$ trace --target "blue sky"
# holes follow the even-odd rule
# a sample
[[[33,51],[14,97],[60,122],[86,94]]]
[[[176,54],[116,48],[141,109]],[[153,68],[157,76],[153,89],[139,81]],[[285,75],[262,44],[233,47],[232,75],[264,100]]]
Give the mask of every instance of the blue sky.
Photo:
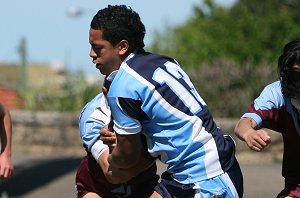
[[[89,57],[89,51],[88,34],[90,21],[96,11],[107,6],[109,4],[125,4],[130,6],[139,13],[141,18],[145,25],[147,33],[145,39],[146,45],[151,43],[152,35],[155,30],[164,30],[165,25],[176,25],[184,22],[190,15],[192,11],[192,6],[201,4],[201,0],[140,0],[60,0],[0,0],[0,62],[18,62],[20,56],[18,52],[18,48],[21,38],[24,37],[27,42],[27,58],[29,62],[45,62],[55,65],[64,64],[67,69],[75,71],[79,70],[88,73],[93,73],[97,72]],[[83,10],[83,14],[77,17],[71,17],[67,15],[68,11],[75,8]],[[229,4],[235,0],[218,0],[217,2],[223,4]]]

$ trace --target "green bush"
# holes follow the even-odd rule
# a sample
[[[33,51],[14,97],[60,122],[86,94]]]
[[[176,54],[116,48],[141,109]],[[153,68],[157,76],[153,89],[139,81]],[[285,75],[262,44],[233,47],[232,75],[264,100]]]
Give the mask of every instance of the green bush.
[[[264,86],[277,79],[276,65],[268,64],[264,64],[259,67],[255,67],[250,62],[241,67],[237,66],[236,63],[222,59],[214,61],[210,64],[204,64],[197,67],[187,69],[187,72],[191,78],[198,92],[208,105],[210,110],[214,117],[230,117],[234,118],[239,117],[245,112],[250,104],[258,95],[262,90]]]

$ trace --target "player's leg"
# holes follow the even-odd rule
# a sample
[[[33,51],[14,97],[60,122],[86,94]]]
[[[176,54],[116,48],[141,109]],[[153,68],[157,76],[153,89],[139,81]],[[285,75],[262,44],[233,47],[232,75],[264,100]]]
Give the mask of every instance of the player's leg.
[[[76,198],[97,198],[101,197],[97,194],[93,192],[89,192],[92,191],[89,184],[92,183],[93,179],[90,173],[90,162],[92,158],[91,159],[89,155],[86,155],[81,161],[79,166],[77,170],[75,181],[76,185]]]
[[[243,197],[243,176],[239,165],[236,159],[232,165],[229,170],[228,170],[224,173],[218,176],[202,181],[197,184],[199,188],[198,193],[199,191],[199,197],[214,197],[235,198],[239,198]]]
[[[114,185],[109,183],[106,179],[100,167],[96,161],[91,154],[88,154],[87,156],[83,158],[79,166],[77,171],[75,180],[76,184],[77,198],[98,197],[96,198],[103,197],[107,198],[111,197],[114,197],[114,195],[111,191],[116,188],[120,186],[121,185]],[[94,195],[99,195],[97,196]]]
[[[163,198],[160,194],[155,191],[154,192],[149,198]]]
[[[98,194],[91,192],[89,192],[82,197],[84,198],[101,198]]]
[[[223,179],[229,187],[235,196],[236,197],[243,197],[243,193],[244,189],[243,184],[243,176],[239,165],[236,159],[235,160],[233,164],[229,170],[224,174],[222,176]]]
[[[277,196],[277,198],[289,198],[300,197],[300,184],[297,184],[297,182],[290,182],[287,180],[285,180],[285,187]]]
[[[152,194],[151,198],[161,198],[159,197],[168,198],[178,198],[182,197],[189,198],[199,197],[204,198],[218,197],[227,198],[235,198],[242,197],[242,195],[239,195],[238,191],[235,186],[231,179],[227,173],[199,182],[195,184],[181,184],[174,180],[170,174],[171,173],[164,172],[161,177],[161,181],[155,188],[156,193]]]
[[[160,183],[155,186],[155,191],[151,196],[151,198],[182,198],[180,197],[189,198],[194,198],[196,193],[197,193],[195,189],[193,188],[194,186],[194,184],[181,184],[174,180],[170,173],[169,172],[165,172],[161,174],[161,179]]]

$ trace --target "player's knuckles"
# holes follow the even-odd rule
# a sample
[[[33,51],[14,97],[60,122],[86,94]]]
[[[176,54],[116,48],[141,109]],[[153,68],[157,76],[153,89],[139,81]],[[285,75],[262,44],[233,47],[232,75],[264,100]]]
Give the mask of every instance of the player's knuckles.
[[[257,141],[258,137],[255,137],[255,136],[249,140],[249,144],[252,145],[256,145],[257,143]]]
[[[267,136],[265,136],[264,139],[265,142],[269,144],[271,141],[271,137]]]
[[[259,130],[257,131],[257,135],[258,135],[263,138],[269,138],[268,132],[267,132],[264,130]]]

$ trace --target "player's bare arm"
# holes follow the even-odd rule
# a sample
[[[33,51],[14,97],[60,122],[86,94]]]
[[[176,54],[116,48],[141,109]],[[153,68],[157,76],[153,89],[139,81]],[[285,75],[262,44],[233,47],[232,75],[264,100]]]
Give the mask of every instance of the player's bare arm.
[[[11,119],[9,110],[3,105],[0,102],[0,138],[1,142],[0,161],[0,179],[6,179],[12,176],[13,174],[13,166],[11,158],[11,156],[12,148],[11,150],[12,132]]]
[[[249,118],[244,118],[240,119],[236,126],[234,131],[238,138],[246,142],[248,147],[253,150],[259,152],[263,150],[267,145],[271,143],[271,139],[267,131],[266,131],[262,129],[255,129],[257,128],[257,124],[256,123],[253,119]]]
[[[100,156],[98,160],[98,164],[99,164],[106,178],[110,183],[114,184],[118,184],[123,183],[127,181],[133,177],[125,171],[121,169],[115,168],[108,163],[107,159],[109,155],[109,151],[107,150],[100,155]]]
[[[108,163],[107,159],[109,155],[115,147],[116,145],[116,138],[115,133],[110,131],[106,125],[100,132],[100,140],[101,140],[110,147],[110,152],[106,151],[101,155],[98,161],[99,164],[106,177],[110,183],[117,184],[123,183],[136,176],[147,168],[149,168],[154,162],[155,164],[155,159],[153,158],[147,153],[142,157],[140,159],[137,164],[129,168],[123,169],[125,168],[116,168]]]
[[[117,144],[110,155],[109,154],[108,160],[111,165],[120,168],[130,168],[136,165],[145,153],[147,152],[142,143],[142,136],[139,132],[138,134],[128,135],[120,135],[116,134],[117,138]]]
[[[125,169],[117,168],[116,168],[109,164],[107,159],[110,152],[106,151],[99,157],[98,163],[100,166],[105,176],[110,183],[115,184],[119,184],[124,183],[135,177],[141,173],[143,171],[148,168],[154,163],[155,163],[155,159],[148,155],[143,158],[141,158],[139,162],[135,165],[130,168]]]

